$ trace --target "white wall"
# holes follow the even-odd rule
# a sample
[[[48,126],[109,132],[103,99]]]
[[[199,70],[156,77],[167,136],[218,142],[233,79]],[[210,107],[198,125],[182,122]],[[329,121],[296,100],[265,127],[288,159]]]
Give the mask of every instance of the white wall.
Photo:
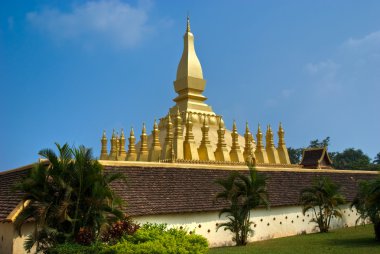
[[[12,254],[13,244],[13,237],[14,233],[13,224],[9,223],[0,223],[0,253],[3,254]]]
[[[256,241],[300,234],[305,233],[317,232],[316,224],[311,222],[312,214],[310,213],[303,215],[301,207],[296,206],[292,207],[276,207],[269,210],[261,209],[254,210],[251,214],[251,220],[254,224],[252,228],[255,234],[249,238],[249,241]],[[150,222],[151,223],[166,223],[171,227],[183,227],[190,231],[195,231],[195,233],[202,235],[208,239],[210,247],[233,245],[232,238],[233,234],[221,228],[216,232],[216,225],[224,221],[225,217],[219,219],[218,212],[209,212],[205,213],[198,213],[178,214],[147,216],[136,217],[135,220],[140,223]],[[349,226],[354,226],[357,218],[356,211],[351,209],[347,205],[342,207],[343,218],[340,220],[333,220],[331,224],[331,229],[339,228]]]
[[[27,223],[23,225],[21,233],[21,237],[19,236],[17,231],[14,228],[13,224],[9,223],[0,223],[0,254],[22,254],[27,253],[24,249],[23,244],[26,237],[33,229],[33,223]],[[31,253],[35,253],[33,248]]]
[[[251,220],[253,223],[254,235],[249,238],[249,241],[257,241],[306,233],[317,232],[316,224],[311,222],[312,214],[310,213],[303,215],[301,207],[295,206],[293,207],[280,207],[272,208],[268,210],[264,209],[253,210],[251,214]],[[147,216],[142,216],[134,218],[137,222],[142,224],[147,222],[154,223],[166,223],[170,227],[185,228],[190,231],[195,231],[195,233],[202,235],[208,239],[210,247],[233,245],[232,238],[233,234],[221,228],[216,232],[216,225],[225,221],[225,216],[219,219],[218,212],[203,212],[201,213],[167,214],[163,215]],[[0,249],[0,254],[21,254],[26,253],[23,248],[23,243],[27,234],[32,231],[33,227],[32,223],[29,223],[23,227],[22,234],[20,238],[14,230],[12,225],[8,223],[0,223],[0,236],[4,237],[1,242]],[[343,218],[340,220],[333,220],[331,224],[331,229],[354,226],[357,218],[356,210],[351,210],[348,205],[342,207]],[[12,251],[10,246],[14,246]]]

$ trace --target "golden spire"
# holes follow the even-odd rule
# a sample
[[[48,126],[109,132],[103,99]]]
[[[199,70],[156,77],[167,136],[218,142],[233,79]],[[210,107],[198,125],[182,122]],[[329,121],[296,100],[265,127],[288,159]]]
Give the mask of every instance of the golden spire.
[[[233,126],[231,134],[232,142],[232,144],[231,149],[229,154],[230,154],[231,161],[238,162],[243,162],[244,160],[243,156],[241,152],[240,147],[238,140],[239,134],[238,135],[235,119],[233,122]]]
[[[150,148],[148,157],[148,161],[157,161],[160,159],[161,151],[161,145],[159,139],[159,131],[156,119],[154,119],[154,123],[152,133],[152,144]]]
[[[154,124],[152,134],[152,147],[161,147],[159,139],[159,131],[158,126],[155,118],[154,120]]]
[[[209,127],[206,123],[206,116],[204,116],[203,122],[203,126],[201,127],[202,133],[202,137],[201,144],[210,144],[210,142],[208,136]]]
[[[107,142],[108,140],[107,139],[105,130],[104,129],[101,141],[101,151],[100,160],[106,160],[108,159]]]
[[[124,133],[124,131],[125,130],[121,129],[120,139],[119,144],[120,145],[119,149],[118,160],[125,160],[126,158],[127,152],[126,154],[125,145],[126,141]]]
[[[182,137],[183,133],[182,132],[182,119],[181,114],[179,110],[179,107],[177,107],[176,119],[175,124],[174,136],[178,137]]]
[[[278,146],[286,145],[285,144],[285,142],[284,137],[285,133],[282,127],[281,121],[279,125],[278,135],[279,139]]]
[[[117,156],[117,141],[116,136],[114,128],[113,131],[111,139],[111,148],[109,156],[110,161],[111,160],[115,160]]]
[[[244,151],[243,153],[245,161],[248,161],[249,157],[249,156],[253,156],[253,152],[252,141],[253,138],[251,133],[249,129],[248,122],[246,122],[245,135],[244,133],[245,143]]]
[[[258,128],[256,136],[257,142],[256,150],[257,149],[261,149],[263,148],[262,137],[263,136],[261,130],[260,124],[258,124]]]
[[[133,128],[131,128],[130,135],[128,139],[129,141],[127,157],[128,162],[129,161],[135,161],[137,158],[136,150],[135,145],[135,139],[134,132]]]
[[[169,112],[167,117],[166,126],[166,134],[163,147],[161,154],[161,159],[164,160],[168,160],[172,158],[173,137],[173,126],[170,115],[170,112]]]
[[[240,149],[239,142],[238,144],[238,139],[239,133],[238,135],[235,119],[233,122],[233,126],[231,134],[232,140],[232,144],[231,149]]]
[[[267,149],[269,147],[274,147],[273,133],[271,129],[271,126],[269,125],[267,126],[266,139],[266,145]]]
[[[194,140],[194,136],[192,130],[193,124],[191,119],[193,114],[189,113],[186,123],[186,132],[185,139],[183,143],[183,147],[184,159],[187,160],[199,160],[199,157],[197,148]]]
[[[140,149],[138,157],[138,161],[147,161],[148,159],[148,137],[146,133],[146,127],[144,122],[143,124],[142,133],[140,136]]]
[[[177,80],[179,80],[183,78],[192,77],[200,79],[203,79],[203,74],[201,65],[195,51],[194,42],[194,37],[190,30],[190,20],[188,16],[187,19],[187,24],[186,31],[184,37],[184,47],[183,52],[177,71]]]
[[[205,88],[206,82],[203,78],[203,73],[201,65],[196,53],[194,45],[194,37],[190,29],[190,21],[188,16],[187,19],[187,24],[186,31],[184,35],[184,44],[183,51],[177,70],[176,81],[174,82],[174,86],[175,90],[178,95],[174,100],[179,108],[181,112],[186,111],[186,112],[191,111],[193,112],[200,111],[203,113],[213,113],[212,109],[206,104],[204,102],[207,98],[202,94]]]
[[[284,137],[285,133],[282,127],[281,121],[279,125],[278,135],[279,139],[277,151],[278,151],[279,159],[281,164],[291,164],[290,161],[288,151],[286,146],[285,143]]]
[[[215,160],[215,156],[213,150],[212,151],[212,146],[210,143],[208,135],[209,129],[209,127],[206,122],[206,115],[204,115],[203,122],[203,124],[201,128],[202,134],[202,138],[201,143],[198,149],[199,159],[202,161],[213,161]]]
[[[214,153],[216,162],[217,161],[230,161],[228,150],[226,145],[224,136],[225,134],[225,130],[223,126],[222,119],[220,116],[219,121],[219,129],[217,130],[218,136],[217,148],[216,149]]]
[[[181,114],[179,110],[179,107],[177,107],[176,119],[175,124],[174,132],[173,145],[172,153],[175,159],[182,159],[184,158],[183,151],[183,138],[182,119]]]

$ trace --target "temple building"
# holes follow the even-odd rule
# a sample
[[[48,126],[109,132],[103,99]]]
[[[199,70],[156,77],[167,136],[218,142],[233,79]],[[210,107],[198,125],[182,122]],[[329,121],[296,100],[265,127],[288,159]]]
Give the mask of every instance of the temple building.
[[[104,131],[101,141],[100,163],[104,166],[104,173],[120,173],[126,176],[128,182],[121,181],[113,182],[111,186],[115,192],[127,205],[124,212],[139,223],[166,223],[170,227],[182,228],[207,237],[210,247],[233,245],[232,233],[222,229],[216,230],[217,226],[226,221],[226,216],[219,217],[219,211],[227,206],[226,202],[216,200],[216,195],[221,191],[221,187],[215,184],[216,180],[228,178],[232,171],[248,174],[247,163],[254,165],[259,174],[265,174],[268,178],[267,187],[270,209],[259,208],[250,213],[254,234],[249,237],[249,242],[306,233],[316,232],[315,224],[311,221],[313,214],[309,212],[303,215],[299,200],[300,191],[304,188],[309,187],[316,176],[325,176],[342,186],[342,193],[349,203],[356,196],[358,181],[377,178],[378,173],[373,171],[337,170],[331,168],[331,162],[325,149],[305,151],[303,165],[291,165],[285,141],[285,132],[281,123],[275,129],[268,125],[264,129],[258,125],[255,137],[246,123],[244,131],[238,131],[235,122],[229,124],[231,130],[227,129],[222,116],[214,112],[211,106],[206,104],[207,99],[203,94],[206,84],[200,62],[196,54],[189,19],[187,25],[184,37],[184,49],[178,66],[174,88],[178,95],[174,100],[175,104],[150,128],[144,124],[140,136],[134,130],[115,132],[108,136]],[[0,254],[24,253],[23,244],[26,237],[33,229],[33,220],[23,225],[21,237],[15,230],[13,225],[18,215],[29,204],[22,202],[23,193],[14,191],[14,185],[26,176],[35,163],[0,173]],[[348,204],[341,206],[343,217],[339,220],[333,218],[331,228],[354,226],[359,214]],[[277,145],[273,138],[277,132]]]
[[[203,95],[206,85],[206,81],[203,76],[203,70],[195,50],[194,41],[194,36],[190,28],[190,22],[188,17],[184,41],[183,52],[178,66],[174,88],[178,96],[173,99],[175,105],[169,109],[167,114],[159,119],[159,123],[154,122],[151,135],[147,136],[145,124],[143,128],[140,140],[136,145],[135,132],[131,129],[129,140],[128,151],[126,151],[126,139],[122,129],[119,136],[114,130],[109,141],[104,131],[101,141],[100,160],[165,162],[214,164],[239,164],[243,165],[249,162],[262,166],[286,166],[290,164],[289,157],[284,138],[285,132],[280,123],[278,129],[278,144],[276,148],[274,141],[274,136],[271,125],[267,125],[265,136],[265,146],[263,142],[263,134],[259,124],[255,141],[247,122],[244,134],[239,135],[235,121],[232,125],[232,130],[227,129],[221,115],[215,113],[211,107],[204,102],[208,99]],[[108,153],[108,143],[110,143],[110,149]]]

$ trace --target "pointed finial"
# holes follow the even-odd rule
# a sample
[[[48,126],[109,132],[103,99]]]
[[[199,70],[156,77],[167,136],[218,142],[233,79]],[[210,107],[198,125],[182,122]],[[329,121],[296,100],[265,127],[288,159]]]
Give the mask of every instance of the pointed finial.
[[[144,122],[143,124],[142,133],[145,134],[146,134],[146,127]]]
[[[235,119],[234,121],[233,119],[233,131],[236,130],[237,130],[236,123]]]
[[[121,129],[121,133],[120,137],[123,138],[125,137],[123,128]]]
[[[102,139],[106,139],[106,131],[104,129],[103,132]]]
[[[130,136],[134,136],[134,131],[133,127],[131,127]]]
[[[187,25],[186,32],[191,32],[190,25],[190,18],[188,13],[187,18]]]
[[[158,127],[156,119],[154,119],[154,129],[157,129]]]
[[[258,126],[258,132],[261,132],[261,127],[259,123]]]
[[[113,129],[112,138],[115,138],[115,129]]]
[[[246,132],[249,132],[249,128],[248,121],[246,121]]]

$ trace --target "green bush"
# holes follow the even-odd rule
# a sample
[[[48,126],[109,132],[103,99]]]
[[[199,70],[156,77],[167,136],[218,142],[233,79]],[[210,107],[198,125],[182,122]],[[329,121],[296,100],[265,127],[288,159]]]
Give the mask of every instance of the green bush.
[[[84,246],[77,244],[67,244],[58,245],[48,251],[49,254],[87,254],[91,253],[108,254],[171,254],[202,254],[208,252],[208,244],[206,239],[200,235],[192,234],[188,234],[185,230],[179,229],[167,229],[166,224],[145,224],[132,235],[127,235],[114,245],[107,245],[103,243],[96,243],[90,246]]]
[[[88,253],[86,254],[95,253],[102,253],[106,254],[108,252],[102,252],[109,248],[110,247],[102,243],[93,243],[93,244],[89,246],[81,245],[77,243],[63,243],[65,244],[60,244],[55,246],[47,251],[47,254],[81,254]]]
[[[110,249],[116,251],[113,253],[122,254],[137,253],[135,254],[152,253],[158,254],[165,253],[170,254],[207,253],[208,249],[208,244],[206,239],[200,235],[192,234],[188,234],[185,230],[177,229],[167,229],[166,225],[160,224],[146,224],[133,235],[128,236],[118,243],[110,247]]]

